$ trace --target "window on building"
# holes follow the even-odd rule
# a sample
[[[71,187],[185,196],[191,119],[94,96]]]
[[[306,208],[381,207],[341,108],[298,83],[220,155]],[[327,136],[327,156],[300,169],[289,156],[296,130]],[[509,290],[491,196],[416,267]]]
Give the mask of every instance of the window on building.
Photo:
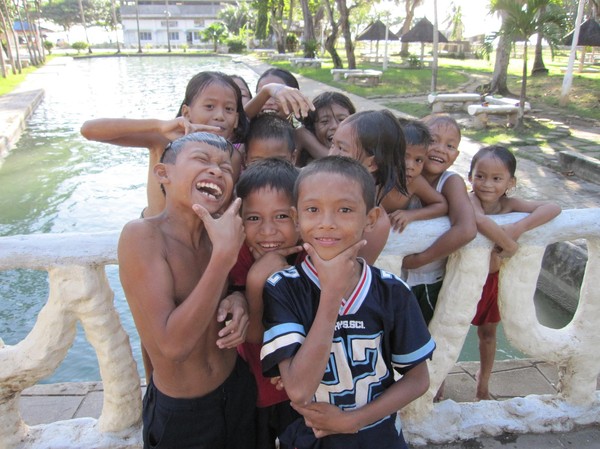
[[[194,22],[194,26],[197,27],[203,27],[205,26],[205,22],[204,19],[195,19]]]
[[[169,23],[169,27],[177,27],[178,25],[178,21],[174,20],[169,20],[168,25]],[[166,28],[167,26],[167,22],[168,21],[164,20],[162,21],[161,22],[161,27]]]
[[[196,41],[200,41],[201,39],[201,37],[200,32],[196,31],[194,32],[193,33],[193,40]]]
[[[179,39],[179,32],[170,32],[169,35],[169,39],[174,41],[178,41]]]
[[[141,42],[142,41],[151,41],[152,39],[152,33],[150,32],[140,32],[139,34]]]

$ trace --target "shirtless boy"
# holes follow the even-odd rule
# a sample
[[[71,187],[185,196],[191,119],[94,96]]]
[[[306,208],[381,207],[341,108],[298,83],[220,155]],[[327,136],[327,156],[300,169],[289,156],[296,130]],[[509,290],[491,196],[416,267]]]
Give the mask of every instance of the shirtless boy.
[[[121,281],[141,340],[149,355],[154,370],[144,398],[143,415],[144,448],[254,448],[254,428],[255,384],[247,366],[238,358],[235,349],[225,349],[222,336],[232,330],[224,327],[224,310],[231,310],[231,303],[242,302],[241,295],[236,293],[226,298],[228,273],[235,263],[244,235],[238,200],[230,204],[233,190],[232,146],[223,138],[209,133],[193,133],[176,140],[167,148],[162,163],[156,164],[154,172],[166,193],[166,206],[160,214],[147,219],[134,220],[124,227],[118,249]]]

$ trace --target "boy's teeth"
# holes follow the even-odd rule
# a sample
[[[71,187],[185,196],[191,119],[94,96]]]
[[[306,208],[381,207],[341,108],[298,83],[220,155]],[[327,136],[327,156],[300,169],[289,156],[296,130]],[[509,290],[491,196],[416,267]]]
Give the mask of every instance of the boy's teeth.
[[[222,191],[220,187],[213,183],[205,182],[200,182],[196,184],[197,191],[198,190],[205,195],[210,196],[216,198],[221,196],[222,195]]]

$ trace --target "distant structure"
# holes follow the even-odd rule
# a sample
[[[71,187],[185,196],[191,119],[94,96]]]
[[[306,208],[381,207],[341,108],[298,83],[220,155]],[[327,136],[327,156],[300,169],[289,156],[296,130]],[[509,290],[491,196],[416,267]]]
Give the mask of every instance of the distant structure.
[[[172,4],[167,0],[123,0],[120,9],[124,43],[125,47],[134,48],[138,46],[138,22],[139,24],[139,42],[141,46],[161,47],[186,45],[190,47],[205,47],[210,48],[210,43],[202,42],[200,32],[217,20],[217,13],[228,4],[236,4],[235,0],[216,1],[204,0],[172,0]]]

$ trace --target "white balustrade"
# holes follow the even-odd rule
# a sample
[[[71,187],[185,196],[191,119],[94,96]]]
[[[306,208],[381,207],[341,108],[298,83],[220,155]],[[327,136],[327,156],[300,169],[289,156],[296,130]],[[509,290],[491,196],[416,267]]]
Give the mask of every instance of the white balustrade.
[[[428,393],[401,411],[405,434],[415,445],[471,438],[482,434],[495,435],[505,431],[519,433],[570,430],[574,425],[600,423],[600,397],[596,389],[596,379],[600,371],[599,335],[594,329],[600,321],[600,296],[597,292],[600,275],[600,209],[566,210],[554,220],[521,236],[519,251],[503,265],[500,274],[499,302],[505,333],[513,345],[533,358],[558,365],[561,376],[558,395],[534,395],[502,401],[483,401],[476,403],[459,403],[449,400],[434,405],[433,396],[458,358],[486,278],[491,244],[482,235],[449,257],[446,275],[430,330],[438,346],[429,365],[431,385]],[[104,266],[116,263],[117,232],[89,234],[56,234],[0,237],[0,271],[20,268],[45,270],[49,272],[50,293],[33,329],[24,340],[13,346],[0,346],[0,447],[9,449],[62,447],[141,448],[141,404],[140,381],[129,343],[113,305],[113,296],[104,273]],[[21,419],[18,404],[21,391],[51,373],[62,360],[73,341],[76,321],[82,323],[88,339],[97,353],[104,389],[103,411],[99,419],[85,418],[29,427]],[[571,322],[562,329],[550,329],[537,322],[533,297],[545,247],[552,242],[587,239],[588,259],[578,308]],[[425,250],[449,225],[447,218],[411,223],[402,234],[392,233],[376,265],[398,274],[405,255]],[[523,214],[492,217],[502,224],[515,221]]]

